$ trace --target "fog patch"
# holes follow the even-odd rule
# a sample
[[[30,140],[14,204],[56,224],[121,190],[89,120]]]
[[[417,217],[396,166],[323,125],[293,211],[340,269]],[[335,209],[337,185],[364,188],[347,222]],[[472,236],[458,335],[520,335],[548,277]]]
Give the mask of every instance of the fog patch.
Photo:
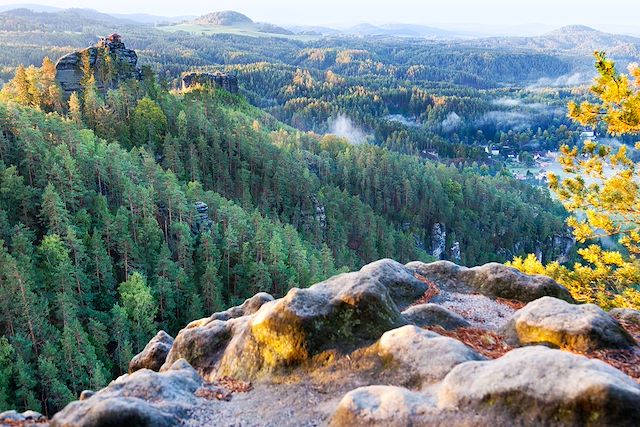
[[[528,87],[532,88],[557,87],[564,87],[579,86],[583,84],[588,83],[592,80],[593,77],[584,73],[576,72],[577,73],[567,74],[563,75],[556,78],[552,78],[544,77],[537,80],[537,81]]]
[[[526,129],[531,126],[530,115],[521,112],[511,111],[489,111],[482,116],[477,122],[476,124],[481,126],[484,125],[494,125],[498,128],[509,128],[517,131]]]
[[[462,119],[458,114],[454,112],[450,112],[440,125],[442,130],[445,132],[450,132],[455,130],[460,127],[463,123]]]
[[[336,118],[328,120],[330,128],[329,133],[333,134],[339,137],[345,138],[350,143],[355,145],[365,143],[370,137],[360,128],[356,126],[350,118],[343,114],[339,114]]]
[[[494,105],[503,107],[507,107],[511,108],[521,106],[524,102],[520,99],[516,98],[512,98],[504,97],[506,98],[501,98],[493,100],[491,103]]]
[[[415,120],[411,120],[404,116],[400,114],[390,114],[384,117],[386,120],[399,123],[409,127],[419,127],[419,125]]]

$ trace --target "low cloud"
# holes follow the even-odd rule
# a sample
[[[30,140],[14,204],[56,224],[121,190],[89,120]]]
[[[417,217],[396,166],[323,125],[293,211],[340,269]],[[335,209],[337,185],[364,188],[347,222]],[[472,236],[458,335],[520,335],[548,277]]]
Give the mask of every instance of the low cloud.
[[[404,125],[410,127],[419,127],[419,125],[416,121],[408,119],[408,118],[400,114],[391,114],[384,117],[387,120],[403,124]]]
[[[549,78],[545,77],[541,78],[533,84],[528,87],[532,88],[557,87],[561,87],[578,86],[587,83],[591,81],[593,77],[584,73],[576,72],[577,73],[567,74],[563,75],[556,78]]]
[[[330,128],[329,133],[345,138],[350,143],[355,145],[365,143],[369,137],[363,130],[356,126],[350,118],[345,115],[341,114],[329,122]]]
[[[441,123],[441,129],[445,132],[450,132],[455,130],[462,125],[463,121],[459,115],[455,112],[451,112]]]
[[[521,112],[511,111],[489,111],[482,116],[477,122],[477,125],[487,125],[492,124],[499,128],[509,128],[515,130],[523,130],[529,128],[531,124],[530,119],[530,115]]]

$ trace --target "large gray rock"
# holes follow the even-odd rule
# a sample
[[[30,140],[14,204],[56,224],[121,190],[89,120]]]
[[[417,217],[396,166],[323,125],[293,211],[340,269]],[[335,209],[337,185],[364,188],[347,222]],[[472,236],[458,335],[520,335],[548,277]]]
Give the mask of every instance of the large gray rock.
[[[574,305],[552,297],[544,297],[528,304],[523,308],[515,313],[503,331],[512,343],[524,345],[533,344],[549,344],[567,350],[582,352],[606,348],[626,348],[635,344],[633,339],[616,320],[594,304]]]
[[[164,331],[160,330],[156,335],[145,347],[142,352],[135,356],[129,363],[129,374],[141,369],[149,369],[155,371],[159,371],[165,361],[174,341],[174,339]]]
[[[633,325],[640,326],[640,311],[631,309],[621,308],[616,308],[609,311],[609,315],[619,321],[623,321]]]
[[[411,373],[413,377],[411,382],[419,387],[423,387],[441,380],[458,364],[469,361],[485,360],[485,358],[456,339],[444,337],[436,333],[424,330],[412,325],[409,325],[386,332],[380,339],[378,343],[378,355],[387,362],[393,362],[393,368],[407,373]]]
[[[196,371],[185,363],[181,363],[174,369],[170,369],[163,373],[159,373],[145,369],[118,378],[88,399],[71,403],[51,419],[51,427],[96,427],[119,426],[140,427],[175,426],[181,424],[181,420],[196,402],[195,392],[203,383]]]
[[[166,370],[180,359],[184,359],[188,362],[208,381],[214,381],[216,372],[216,366],[232,336],[244,327],[249,320],[248,316],[255,314],[264,304],[274,301],[273,297],[266,293],[259,293],[245,301],[242,305],[214,314],[210,317],[194,321],[188,324],[186,328],[180,331],[171,349],[161,370]]]
[[[426,285],[418,280],[403,265],[391,260],[382,260],[363,267],[359,272],[339,275],[305,289],[292,289],[284,298],[265,304],[247,324],[230,342],[220,363],[219,373],[244,379],[252,378],[281,368],[299,365],[313,356],[327,350],[349,351],[377,340],[384,332],[406,324],[406,320],[400,312],[396,303],[406,304],[422,295],[426,289]]]
[[[364,266],[359,272],[360,276],[366,277],[370,280],[377,280],[387,289],[391,298],[397,306],[402,309],[412,304],[426,292],[428,288],[426,284],[416,278],[411,270],[408,269],[403,265],[391,259],[383,259]]]
[[[463,291],[468,287],[489,297],[511,299],[529,303],[544,296],[552,296],[570,302],[575,302],[567,289],[547,276],[537,275],[527,275],[514,268],[497,263],[491,263],[471,268],[462,267],[448,261],[440,261],[428,264],[420,262],[412,262],[407,264],[408,268],[440,285],[455,291]]]
[[[190,323],[187,327],[179,332],[161,370],[164,371],[171,368],[173,364],[182,359],[187,360],[205,380],[212,382],[216,379],[217,365],[233,335],[240,332],[250,320],[247,316],[225,321],[208,318]]]
[[[453,330],[462,327],[469,327],[470,323],[461,316],[437,304],[428,303],[426,304],[420,304],[410,307],[404,311],[402,313],[408,321],[410,323],[420,327],[436,326],[440,326],[446,330]]]
[[[274,301],[266,294],[259,295],[249,300],[239,307],[190,324],[178,334],[163,369],[179,358],[185,358],[204,378],[213,380],[217,376],[227,375],[244,379],[248,379],[283,368],[296,366],[315,355],[327,350],[348,351],[373,342],[387,331],[408,323],[397,307],[409,304],[421,296],[428,288],[403,265],[391,260],[382,260],[363,267],[359,272],[342,274],[306,289],[292,289],[284,298]]]
[[[455,366],[438,387],[416,392],[401,387],[383,386],[362,387],[348,393],[342,398],[330,420],[330,426],[476,426],[481,425],[510,426],[595,426],[628,427],[640,425],[640,385],[616,369],[600,361],[569,353],[538,346],[517,349],[496,360],[466,362]]]
[[[464,363],[455,367],[444,380],[438,394],[438,406],[445,410],[456,411],[461,410],[468,413],[484,413],[495,420],[494,425],[591,426],[640,426],[640,385],[618,370],[600,361],[561,351],[538,346],[512,350],[501,358],[492,361]]]
[[[253,314],[257,312],[260,308],[260,307],[266,303],[274,300],[273,296],[263,291],[244,301],[240,306],[233,307],[223,312],[214,313],[211,317],[212,320],[227,320]]]

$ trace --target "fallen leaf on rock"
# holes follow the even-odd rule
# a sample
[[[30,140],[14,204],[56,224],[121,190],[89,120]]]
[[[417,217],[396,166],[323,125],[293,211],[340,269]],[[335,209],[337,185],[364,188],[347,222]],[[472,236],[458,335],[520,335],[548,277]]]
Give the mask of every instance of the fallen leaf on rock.
[[[500,357],[514,348],[505,342],[504,338],[495,332],[484,329],[472,327],[464,327],[449,331],[439,326],[434,326],[426,328],[441,335],[457,339],[481,354],[489,358],[494,359]]]
[[[429,303],[432,299],[440,293],[440,290],[434,282],[429,280],[425,277],[416,273],[415,275],[416,278],[426,284],[428,288],[424,295],[414,302],[412,305],[416,305]]]
[[[209,400],[215,400],[230,401],[232,397],[232,393],[228,392],[221,388],[214,387],[208,386],[204,386],[199,389],[195,392],[195,396]]]
[[[217,379],[216,384],[223,387],[233,393],[245,393],[250,391],[254,388],[250,382],[243,381],[227,376]]]
[[[526,304],[521,301],[509,299],[502,298],[498,297],[497,299],[496,297],[496,302],[500,303],[509,307],[515,310],[519,310],[525,306]]]

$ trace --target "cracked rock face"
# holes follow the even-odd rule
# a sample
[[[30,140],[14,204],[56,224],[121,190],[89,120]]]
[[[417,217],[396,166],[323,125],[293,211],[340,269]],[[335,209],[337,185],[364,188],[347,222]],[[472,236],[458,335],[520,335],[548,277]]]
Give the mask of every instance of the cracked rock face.
[[[504,328],[504,333],[513,343],[522,345],[537,344],[548,344],[566,350],[581,352],[612,348],[616,349],[627,348],[635,344],[634,340],[614,318],[595,305],[591,304],[576,305],[551,297],[543,297],[529,304],[515,313],[510,321]]]

